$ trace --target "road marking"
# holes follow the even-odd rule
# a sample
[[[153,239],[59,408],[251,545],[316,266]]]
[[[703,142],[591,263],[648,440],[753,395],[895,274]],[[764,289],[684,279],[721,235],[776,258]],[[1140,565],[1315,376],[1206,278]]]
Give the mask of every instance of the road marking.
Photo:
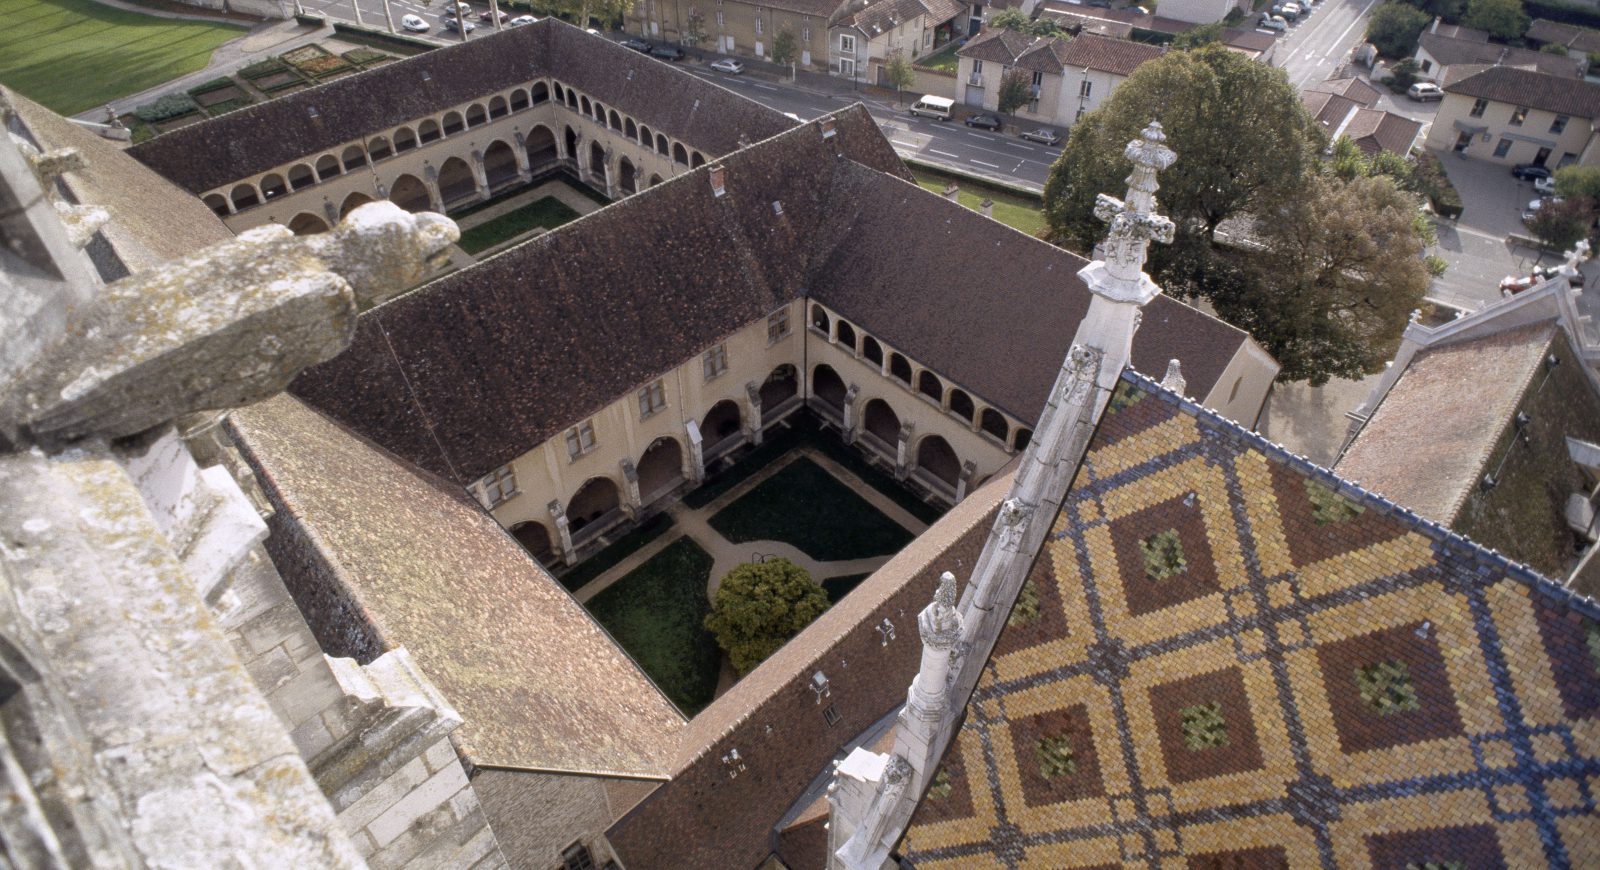
[[[968,135],[981,140],[988,141],[990,136],[969,131],[963,131]]]
[[[779,90],[778,88],[772,86],[754,82],[749,83],[754,87],[761,88],[766,90],[775,91],[775,92]]]
[[[979,165],[995,169],[1000,169],[998,165],[981,161],[975,159],[969,158],[969,162]]]
[[[904,142],[899,140],[891,139],[891,143],[898,146],[909,149],[916,149],[920,146],[910,143]]]
[[[1004,144],[1010,145],[1016,147],[1022,148],[1026,150],[1032,151],[1036,150],[1033,146],[1027,145],[1021,143],[1008,140],[1002,140]]]
[[[928,152],[935,154],[956,159],[960,159],[959,155],[954,154],[929,148]]]

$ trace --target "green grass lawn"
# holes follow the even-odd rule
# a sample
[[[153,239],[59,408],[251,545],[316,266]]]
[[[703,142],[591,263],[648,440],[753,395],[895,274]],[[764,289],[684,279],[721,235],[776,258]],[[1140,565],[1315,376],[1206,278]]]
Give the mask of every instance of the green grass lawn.
[[[713,516],[708,524],[734,544],[769,539],[789,543],[819,561],[845,560],[893,554],[911,540],[913,535],[887,517],[816,463],[803,457],[791,463]]]
[[[957,73],[960,60],[956,53],[958,46],[952,43],[933,54],[917,60],[915,65],[952,74]]]
[[[932,172],[919,168],[912,168],[913,173],[922,188],[941,194],[948,184],[953,182],[959,185],[958,203],[976,211],[983,199],[988,198],[994,201],[993,215],[995,219],[1029,235],[1037,236],[1047,227],[1040,200],[1036,198],[1031,199],[1005,191],[975,183],[967,179],[954,177]]]
[[[652,517],[643,524],[581,562],[577,567],[561,576],[559,580],[566,589],[576,592],[583,586],[660,536],[675,524],[672,517],[663,513]]]
[[[690,539],[683,537],[588,601],[588,610],[685,714],[692,717],[713,700],[720,666],[719,652],[713,635],[704,628],[703,621],[711,607],[706,591],[714,559]]]
[[[100,106],[113,99],[142,91],[205,67],[216,47],[245,33],[243,28],[231,25],[165,19],[106,7],[89,0],[0,0],[0,77],[0,82],[66,116]]]
[[[544,197],[527,205],[488,220],[483,223],[461,232],[460,247],[469,253],[474,254],[487,250],[536,228],[553,229],[579,217],[579,213],[554,197]]]

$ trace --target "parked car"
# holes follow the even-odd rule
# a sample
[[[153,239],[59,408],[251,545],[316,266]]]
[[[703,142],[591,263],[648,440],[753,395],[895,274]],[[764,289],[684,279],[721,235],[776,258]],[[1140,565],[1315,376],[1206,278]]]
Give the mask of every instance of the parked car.
[[[447,18],[444,23],[446,30],[461,31],[469,33],[475,30],[478,26],[469,21],[465,21],[457,18]]]
[[[721,59],[710,64],[710,68],[716,71],[734,75],[738,75],[744,73],[744,65],[739,61],[732,59]]]
[[[1057,146],[1061,141],[1061,137],[1056,131],[1049,128],[1039,128],[1020,133],[1021,138],[1050,146]]]
[[[1554,195],[1556,185],[1553,177],[1534,179],[1533,185],[1535,192],[1542,195]]]
[[[485,10],[478,15],[479,21],[487,23],[493,22],[495,18],[495,14],[494,10]],[[501,10],[498,14],[499,20],[502,24],[509,22],[510,18],[509,14]]]
[[[430,25],[424,20],[418,16],[411,14],[405,14],[401,20],[402,28],[408,32],[421,33],[426,32],[430,30]]]
[[[1550,265],[1536,265],[1528,276],[1508,276],[1500,282],[1499,289],[1504,297],[1517,294],[1561,275],[1561,267],[1558,263]],[[1581,286],[1583,278],[1580,272],[1569,280],[1569,286]]]
[[[629,38],[620,41],[620,45],[629,49],[648,54],[651,49],[651,44],[641,39],[633,38]]]
[[[676,46],[666,45],[658,45],[651,48],[649,52],[651,56],[669,61],[677,61],[681,60],[686,56],[684,51],[680,48]]]
[[[1406,94],[1411,100],[1420,102],[1431,101],[1441,101],[1444,97],[1444,93],[1438,85],[1430,82],[1419,82],[1411,85]]]
[[[1549,168],[1539,164],[1529,163],[1515,165],[1511,171],[1514,177],[1523,180],[1535,180],[1543,178],[1550,178],[1553,174]]]
[[[1258,28],[1282,32],[1286,32],[1288,28],[1288,24],[1286,19],[1280,15],[1276,15],[1264,14],[1258,22]]]
[[[535,23],[540,19],[532,15],[523,15],[512,18],[507,25],[512,27]]]
[[[462,2],[453,5],[444,11],[443,17],[447,19],[458,17],[458,15],[470,15],[472,10],[469,4]]]
[[[1298,5],[1290,3],[1279,3],[1272,6],[1269,13],[1275,16],[1280,16],[1287,21],[1294,21],[1299,17],[1301,9]]]
[[[970,127],[980,128],[992,131],[997,131],[1001,129],[1002,125],[1001,121],[997,116],[988,114],[979,114],[968,117],[963,122]]]

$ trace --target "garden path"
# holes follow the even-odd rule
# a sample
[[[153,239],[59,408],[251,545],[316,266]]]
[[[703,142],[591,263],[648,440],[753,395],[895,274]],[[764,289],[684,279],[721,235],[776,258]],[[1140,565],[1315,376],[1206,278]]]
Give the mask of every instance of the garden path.
[[[915,535],[921,534],[928,526],[883,494],[822,453],[807,448],[791,452],[699,509],[691,508],[680,502],[667,510],[675,522],[672,532],[654,540],[581,588],[574,596],[581,602],[586,602],[681,537],[688,536],[715,559],[707,592],[714,595],[722,577],[735,566],[759,556],[786,558],[803,568],[818,582],[836,576],[870,573],[889,560],[889,555],[849,560],[821,561],[814,559],[792,545],[777,541],[730,542],[709,525],[709,518],[797,459],[804,457],[820,465],[889,518]]]

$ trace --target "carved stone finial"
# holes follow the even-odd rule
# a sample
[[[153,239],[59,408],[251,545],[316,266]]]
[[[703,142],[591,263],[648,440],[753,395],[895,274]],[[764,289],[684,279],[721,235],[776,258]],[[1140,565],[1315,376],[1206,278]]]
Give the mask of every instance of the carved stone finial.
[[[919,631],[924,645],[937,650],[950,650],[959,639],[961,627],[961,618],[956,608],[956,579],[953,573],[947,571],[942,574],[932,602],[918,615]]]
[[[1180,361],[1176,359],[1170,359],[1168,365],[1167,370],[1161,382],[1161,386],[1181,396],[1185,395],[1186,381],[1181,371]]]
[[[956,599],[955,591],[956,587],[956,578],[952,572],[946,571],[941,574],[935,596],[936,603],[944,607],[954,607]]]
[[[1080,272],[1093,292],[1117,301],[1143,305],[1160,290],[1142,271],[1150,240],[1171,243],[1175,229],[1172,220],[1155,213],[1158,172],[1169,167],[1176,159],[1176,153],[1164,145],[1165,137],[1159,122],[1152,121],[1138,138],[1127,145],[1123,155],[1133,163],[1133,170],[1127,180],[1129,186],[1124,200],[1103,193],[1097,197],[1094,215],[1110,225],[1106,239],[1098,249],[1102,258]]]
[[[1408,322],[1413,325],[1419,323],[1421,319],[1422,313],[1421,308],[1417,309],[1413,309],[1408,316]]]
[[[1574,244],[1573,248],[1565,252],[1565,261],[1559,270],[1562,275],[1570,280],[1578,276],[1580,265],[1591,257],[1590,246],[1587,240],[1581,239]]]

